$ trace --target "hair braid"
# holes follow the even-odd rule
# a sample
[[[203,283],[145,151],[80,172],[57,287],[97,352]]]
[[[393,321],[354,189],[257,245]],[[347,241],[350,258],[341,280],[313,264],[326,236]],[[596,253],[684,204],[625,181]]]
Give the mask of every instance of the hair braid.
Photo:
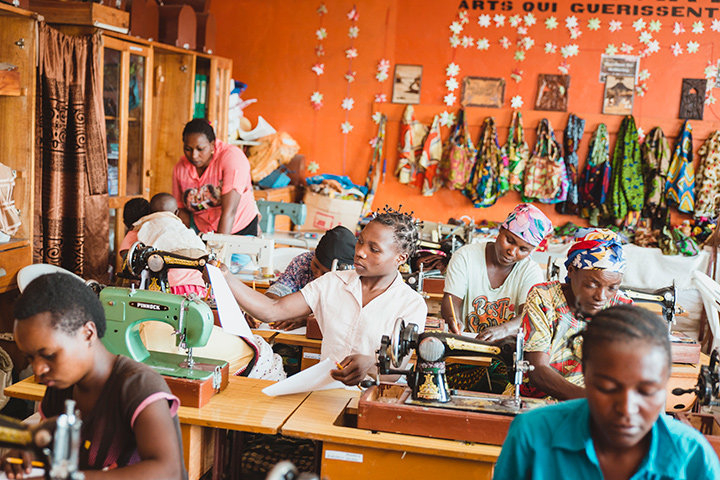
[[[412,216],[414,212],[405,213],[400,211],[402,205],[396,210],[386,205],[383,209],[382,213],[376,212],[372,221],[391,227],[393,230],[393,235],[398,247],[402,252],[407,254],[409,259],[414,255],[418,245],[419,239],[419,234],[416,225],[416,221]]]

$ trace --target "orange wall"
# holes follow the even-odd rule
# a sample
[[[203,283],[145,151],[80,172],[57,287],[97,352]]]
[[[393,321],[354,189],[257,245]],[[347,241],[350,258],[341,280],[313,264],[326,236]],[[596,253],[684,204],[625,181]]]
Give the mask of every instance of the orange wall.
[[[646,22],[661,20],[661,30],[651,35],[660,42],[661,51],[641,60],[640,68],[651,72],[645,97],[636,96],[633,111],[637,124],[647,132],[654,126],[661,126],[668,138],[677,135],[683,122],[677,118],[682,78],[703,78],[708,60],[716,63],[720,52],[720,32],[712,32],[710,14],[720,20],[720,1],[644,0],[567,2],[556,0],[556,13],[534,12],[538,22],[527,30],[535,43],[521,63],[514,60],[515,45],[504,51],[497,42],[503,35],[515,41],[518,33],[506,23],[504,28],[481,28],[477,23],[479,14],[524,14],[523,5],[549,2],[480,2],[486,9],[469,9],[469,21],[461,35],[487,38],[492,46],[486,51],[449,46],[450,24],[456,19],[461,2],[448,0],[365,0],[357,2],[359,35],[354,44],[360,54],[352,63],[358,77],[348,89],[356,107],[347,115],[354,128],[347,136],[339,131],[346,114],[339,106],[349,87],[343,76],[349,67],[343,51],[351,45],[346,31],[351,24],[345,15],[356,3],[348,0],[327,0],[328,13],[321,19],[329,35],[325,41],[325,74],[318,77],[309,69],[316,62],[314,33],[321,21],[316,12],[321,0],[213,0],[212,7],[218,25],[217,54],[234,59],[234,77],[250,85],[243,98],[258,98],[258,102],[245,110],[254,125],[257,115],[262,115],[277,129],[289,132],[299,143],[308,160],[318,162],[322,173],[348,174],[355,182],[363,184],[371,157],[369,141],[377,131],[370,114],[378,110],[388,115],[386,151],[388,166],[386,179],[377,192],[374,207],[402,204],[426,220],[444,221],[451,216],[469,215],[479,219],[500,220],[520,200],[517,194],[509,193],[490,208],[476,210],[462,193],[442,189],[432,197],[422,197],[416,188],[398,184],[392,174],[396,161],[399,121],[404,105],[372,103],[376,92],[391,97],[392,80],[379,83],[374,78],[378,61],[386,57],[391,63],[390,75],[395,64],[423,64],[421,104],[416,107],[416,119],[430,124],[433,114],[457,110],[458,104],[449,109],[443,105],[445,68],[451,60],[460,66],[459,82],[465,76],[505,77],[507,85],[502,109],[468,108],[468,118],[475,139],[484,116],[491,115],[498,121],[500,142],[504,145],[511,116],[510,100],[515,94],[524,97],[523,115],[526,137],[531,146],[535,140],[534,130],[539,119],[549,117],[560,142],[569,112],[586,119],[586,132],[579,152],[582,166],[591,134],[598,123],[606,123],[612,135],[618,128],[622,117],[601,114],[604,84],[598,82],[600,57],[609,43],[642,46],[631,23],[641,15],[620,15],[572,13],[571,6],[605,4],[612,10],[621,5],[675,8],[680,17],[651,15],[643,17]],[[539,73],[558,73],[561,54],[547,55],[542,48],[548,40],[560,46],[577,43],[580,53],[568,59],[570,82],[568,112],[545,112],[532,110]],[[693,121],[695,150],[712,130],[720,128],[720,104],[705,107],[705,121]],[[685,48],[688,41],[698,41],[699,52],[674,57],[669,48],[676,40]],[[575,15],[583,35],[572,41],[564,21],[568,15]],[[312,108],[309,97],[316,89],[325,94],[324,105],[318,112]],[[554,206],[541,206],[557,224],[579,219],[554,213]],[[557,16],[559,26],[551,31],[545,28],[544,19],[551,15]],[[612,33],[608,29],[609,20],[622,20],[622,30]],[[589,18],[600,18],[600,30],[592,31],[586,27]],[[672,33],[674,21],[683,22],[686,32],[677,36]],[[525,72],[520,84],[509,77],[515,67]],[[692,22],[703,21],[704,34],[691,33]],[[687,7],[703,10],[701,18],[687,17]],[[514,5],[511,11],[499,11],[501,3]],[[443,127],[443,139],[450,131]]]

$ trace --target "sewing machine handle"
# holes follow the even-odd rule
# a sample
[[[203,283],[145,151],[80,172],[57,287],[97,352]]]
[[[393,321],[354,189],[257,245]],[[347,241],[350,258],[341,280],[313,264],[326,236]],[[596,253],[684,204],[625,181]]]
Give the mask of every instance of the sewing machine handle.
[[[689,393],[698,393],[698,387],[694,387],[689,389],[678,388],[674,388],[671,392],[672,394],[677,396]]]

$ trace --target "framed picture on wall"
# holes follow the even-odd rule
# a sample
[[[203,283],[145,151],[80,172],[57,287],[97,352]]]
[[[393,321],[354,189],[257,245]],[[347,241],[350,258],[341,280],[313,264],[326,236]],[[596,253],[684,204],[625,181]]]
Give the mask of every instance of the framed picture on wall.
[[[463,87],[461,101],[462,106],[473,106],[482,107],[501,108],[504,102],[505,79],[500,78],[478,77],[465,77],[463,81]]]
[[[633,106],[635,86],[635,80],[633,76],[621,76],[607,75],[605,85],[603,104],[603,114],[626,115],[631,115]]]
[[[702,120],[704,115],[704,110],[705,94],[707,86],[707,79],[692,79],[684,78],[682,81],[681,98],[679,118],[684,119],[691,119]]]
[[[567,111],[568,99],[568,93],[570,82],[570,75],[543,74],[538,75],[538,90],[535,105],[535,110],[560,111]]]
[[[422,77],[422,71],[423,67],[420,65],[404,65],[400,64],[395,66],[394,72],[392,101],[393,103],[408,104],[420,104],[420,97]]]

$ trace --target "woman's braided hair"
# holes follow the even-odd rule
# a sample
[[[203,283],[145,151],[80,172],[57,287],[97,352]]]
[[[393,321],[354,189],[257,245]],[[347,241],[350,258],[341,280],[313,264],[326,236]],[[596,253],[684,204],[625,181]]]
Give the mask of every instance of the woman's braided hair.
[[[398,247],[402,252],[407,254],[409,259],[415,254],[419,240],[419,234],[416,226],[416,222],[412,215],[414,212],[405,213],[400,211],[402,205],[396,210],[386,205],[381,212],[377,211],[371,221],[393,228],[393,235]]]
[[[630,305],[619,305],[599,311],[588,323],[586,329],[574,335],[568,340],[568,344],[572,345],[575,338],[582,338],[582,362],[584,366],[593,353],[604,343],[609,342],[640,340],[652,345],[660,347],[666,354],[668,367],[671,368],[671,349],[667,323],[656,314],[646,309]]]

